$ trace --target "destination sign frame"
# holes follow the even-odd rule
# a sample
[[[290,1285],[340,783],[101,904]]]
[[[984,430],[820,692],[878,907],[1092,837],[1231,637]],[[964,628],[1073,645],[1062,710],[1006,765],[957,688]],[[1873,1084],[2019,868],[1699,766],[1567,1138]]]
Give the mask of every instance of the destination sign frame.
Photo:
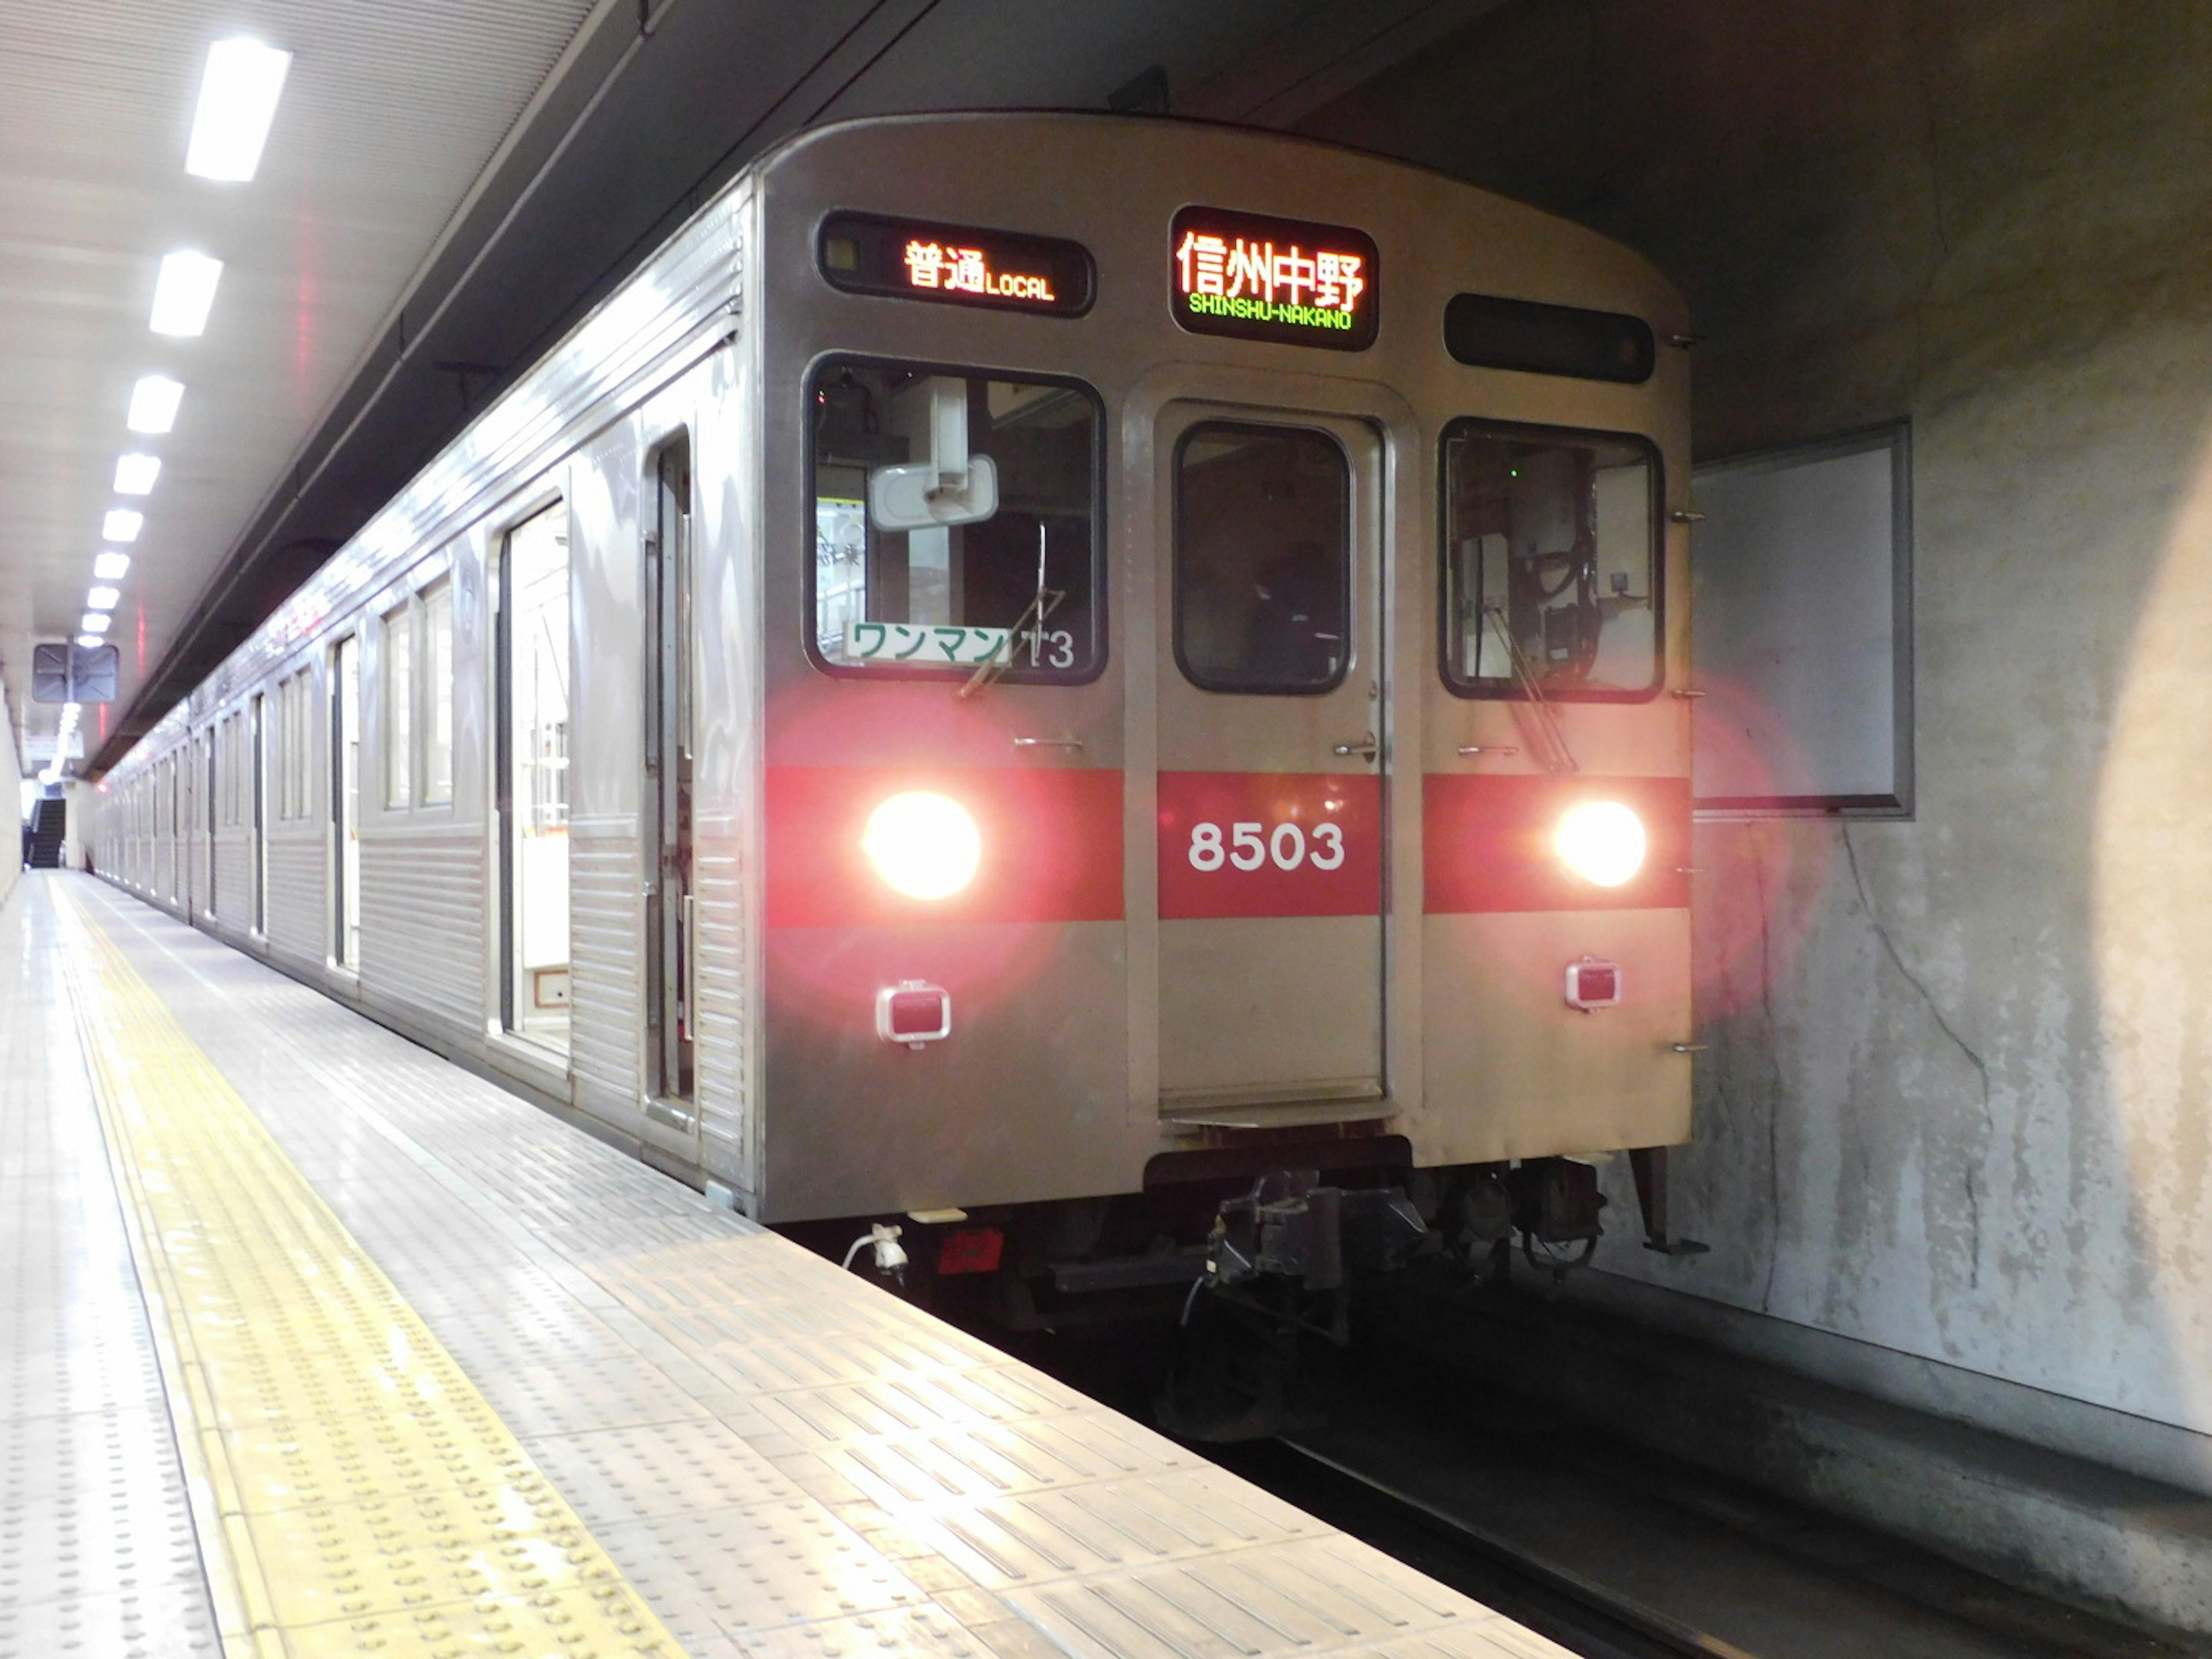
[[[1096,264],[1087,247],[1067,239],[841,210],[824,217],[816,237],[817,270],[832,287],[854,294],[1063,318],[1087,313],[1097,298]]]
[[[1373,239],[1357,228],[1193,204],[1178,210],[1171,222],[1167,264],[1171,315],[1185,331],[1343,351],[1365,350],[1379,333],[1381,285],[1378,253]]]

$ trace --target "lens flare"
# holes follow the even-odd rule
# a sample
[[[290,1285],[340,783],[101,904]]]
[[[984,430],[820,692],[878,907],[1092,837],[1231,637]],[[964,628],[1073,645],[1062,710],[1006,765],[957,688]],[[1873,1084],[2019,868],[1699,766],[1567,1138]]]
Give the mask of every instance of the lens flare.
[[[946,796],[927,792],[909,792],[889,797],[872,810],[860,843],[885,884],[903,896],[927,901],[945,900],[968,887],[980,866],[981,846],[977,825],[967,810]]]
[[[1647,849],[1646,832],[1639,818],[1631,808],[1614,801],[1589,801],[1575,806],[1561,819],[1553,838],[1553,850],[1569,869],[1596,885],[1609,888],[1620,886],[1633,878],[1643,866]]]

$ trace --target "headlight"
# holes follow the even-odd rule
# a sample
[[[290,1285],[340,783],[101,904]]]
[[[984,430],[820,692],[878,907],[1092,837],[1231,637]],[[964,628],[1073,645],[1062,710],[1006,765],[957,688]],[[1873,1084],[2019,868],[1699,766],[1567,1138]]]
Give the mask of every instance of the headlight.
[[[1561,820],[1553,836],[1553,851],[1571,871],[1597,885],[1612,889],[1626,884],[1640,871],[1647,853],[1647,837],[1640,819],[1629,807],[1614,801],[1590,801],[1573,807]]]
[[[961,891],[974,879],[981,853],[980,835],[972,816],[957,802],[943,795],[927,792],[908,792],[885,799],[870,815],[860,844],[887,884],[906,896],[934,902]]]

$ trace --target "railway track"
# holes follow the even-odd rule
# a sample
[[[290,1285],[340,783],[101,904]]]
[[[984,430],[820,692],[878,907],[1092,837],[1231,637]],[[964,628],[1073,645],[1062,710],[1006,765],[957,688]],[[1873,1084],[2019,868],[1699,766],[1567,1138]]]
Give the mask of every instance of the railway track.
[[[1601,1583],[1545,1563],[1507,1536],[1394,1489],[1386,1482],[1291,1438],[1215,1449],[1218,1461],[1285,1499],[1589,1659],[1763,1659],[1756,1654],[1662,1614]]]
[[[1223,1466],[1589,1659],[2208,1659],[2212,1647],[2154,1636],[2016,1589],[1873,1529],[1846,1522],[1632,1444],[1545,1401],[1505,1392],[1456,1370],[1428,1343],[1364,1340],[1311,1377],[1295,1412],[1311,1422],[1271,1440],[1201,1448]],[[1158,1379],[1143,1344],[1073,1334],[1024,1352],[1074,1385],[1141,1416]],[[1452,1311],[1430,1306],[1415,1327]]]

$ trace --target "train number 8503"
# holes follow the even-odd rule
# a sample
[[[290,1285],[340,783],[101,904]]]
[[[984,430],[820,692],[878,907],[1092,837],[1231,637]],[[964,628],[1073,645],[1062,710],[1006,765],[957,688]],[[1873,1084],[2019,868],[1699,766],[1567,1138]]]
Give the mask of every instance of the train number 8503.
[[[1345,861],[1344,835],[1340,824],[1321,822],[1309,832],[1296,822],[1277,823],[1269,831],[1259,822],[1231,823],[1226,840],[1221,824],[1204,821],[1194,824],[1187,857],[1193,868],[1204,872],[1219,871],[1224,864],[1238,871],[1255,871],[1271,860],[1280,870],[1291,871],[1306,863],[1321,871],[1334,871]]]

